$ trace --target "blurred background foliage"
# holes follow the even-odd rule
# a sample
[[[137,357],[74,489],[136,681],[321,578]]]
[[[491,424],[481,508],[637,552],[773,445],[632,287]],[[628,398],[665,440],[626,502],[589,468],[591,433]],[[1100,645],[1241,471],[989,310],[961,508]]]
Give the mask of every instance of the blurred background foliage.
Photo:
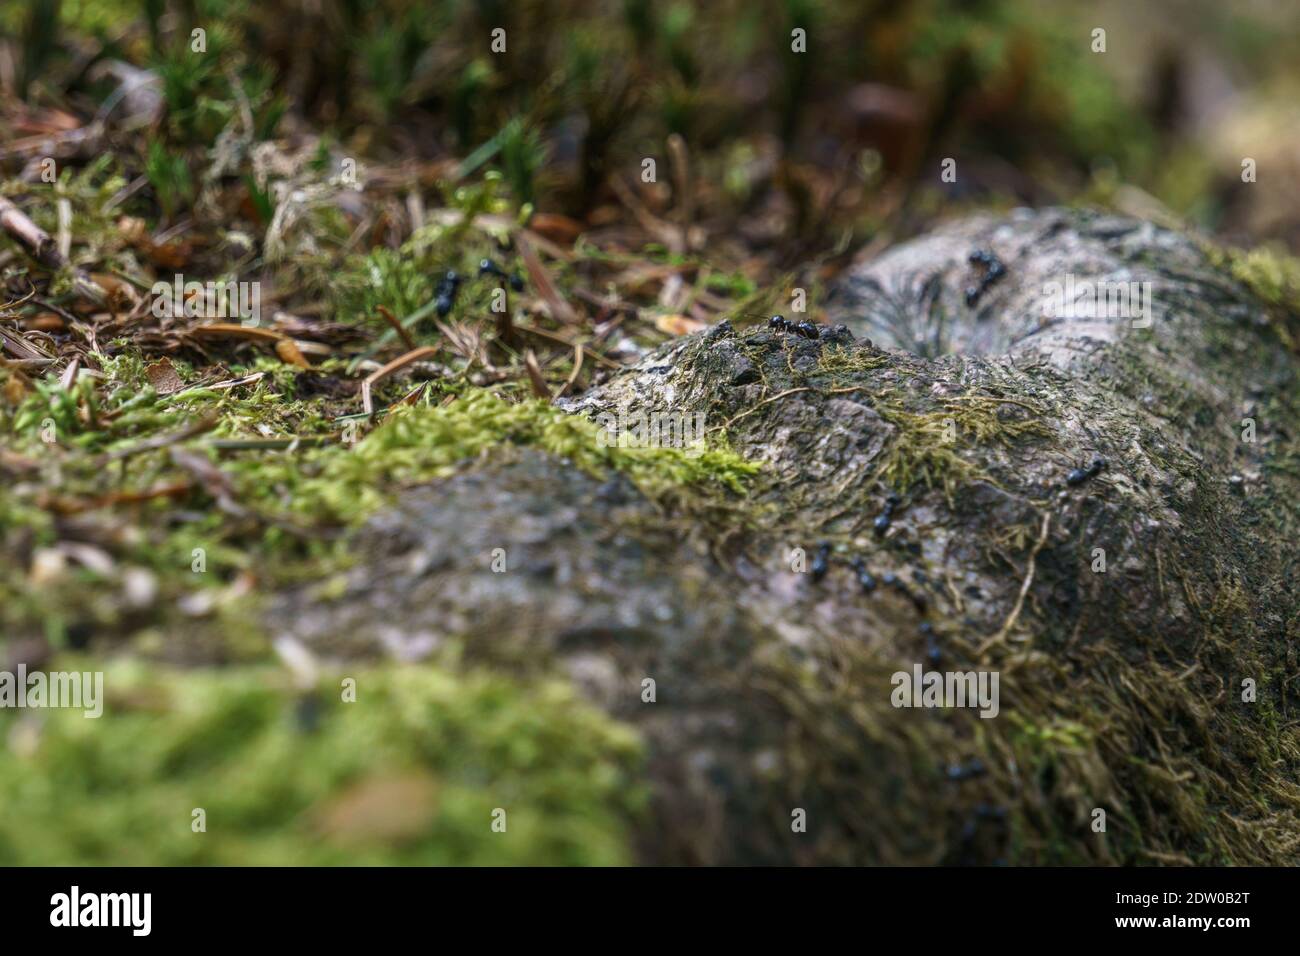
[[[799,255],[841,240],[840,226],[865,239],[887,218],[906,229],[938,204],[1104,201],[1122,184],[1207,227],[1294,240],[1297,203],[1255,205],[1240,184],[1240,159],[1255,157],[1264,175],[1296,177],[1295,111],[1300,24],[1286,0],[1225,5],[1208,0],[1080,5],[1052,0],[715,0],[510,0],[30,0],[3,6],[3,88],[31,105],[96,95],[94,61],[120,59],[162,76],[169,147],[210,146],[247,100],[259,139],[286,136],[304,122],[355,154],[465,160],[461,173],[500,168],[517,203],[583,217],[607,198],[610,172],[635,179],[643,157],[664,157],[666,137],[679,133],[690,153],[701,211],[733,218],[794,209],[779,230]],[[944,156],[959,160],[958,182],[943,185],[936,171]],[[191,29],[204,27],[210,57],[190,56]],[[187,191],[161,172],[169,204],[183,201]],[[805,29],[808,53],[792,53],[790,33]],[[490,37],[503,28],[509,55],[493,54]],[[1106,28],[1106,52],[1093,52],[1091,30]],[[766,238],[757,218],[747,226],[755,242]]]

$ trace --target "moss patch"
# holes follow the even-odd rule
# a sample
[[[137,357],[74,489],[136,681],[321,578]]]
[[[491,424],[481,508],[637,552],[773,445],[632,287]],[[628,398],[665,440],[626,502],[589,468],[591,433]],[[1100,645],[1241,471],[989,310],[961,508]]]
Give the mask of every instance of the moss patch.
[[[759,468],[722,444],[700,451],[667,447],[620,447],[601,443],[602,431],[593,421],[566,414],[541,401],[513,404],[477,390],[447,406],[398,409],[351,450],[339,446],[306,453],[300,461],[287,457],[268,460],[246,459],[237,464],[249,493],[289,501],[292,512],[354,522],[377,509],[396,485],[416,483],[446,476],[461,462],[478,456],[501,444],[532,446],[566,458],[595,475],[611,469],[626,473],[641,489],[651,495],[689,484],[740,492]]]
[[[633,733],[574,700],[571,691],[556,683],[521,684],[499,676],[418,668],[355,672],[356,701],[341,701],[341,674],[324,681],[316,694],[307,697],[287,687],[283,671],[239,669],[178,673],[122,664],[110,666],[104,678],[105,716],[88,720],[79,710],[3,711],[0,731],[11,744],[0,751],[0,862],[5,865],[346,864],[620,864],[629,861],[627,832],[644,799],[635,781],[640,750]],[[191,831],[194,808],[206,811],[206,832]],[[492,831],[493,810],[506,810],[506,832]],[[64,667],[102,666],[65,660]]]
[[[975,394],[944,400],[939,411],[914,413],[884,402],[878,405],[879,414],[897,428],[897,434],[883,457],[876,474],[893,488],[905,490],[919,482],[928,488],[941,487],[951,504],[953,490],[958,484],[978,478],[991,481],[976,464],[954,451],[963,443],[981,444],[995,442],[1006,445],[1023,437],[1048,434],[1047,430],[1036,417],[1026,417],[1041,412],[1024,402],[1013,402]]]

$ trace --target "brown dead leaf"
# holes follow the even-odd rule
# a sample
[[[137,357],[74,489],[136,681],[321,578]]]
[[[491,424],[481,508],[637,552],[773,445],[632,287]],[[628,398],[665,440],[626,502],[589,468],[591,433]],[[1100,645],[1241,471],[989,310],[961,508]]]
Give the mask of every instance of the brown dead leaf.
[[[439,785],[432,776],[422,772],[403,772],[369,777],[353,785],[318,808],[315,813],[316,828],[327,838],[344,844],[399,843],[415,839],[427,832],[437,813]]]
[[[164,269],[180,270],[185,267],[193,256],[194,243],[182,238],[176,238],[160,244],[154,242],[148,232],[147,225],[143,219],[127,216],[123,216],[118,219],[116,225],[120,235],[133,247],[144,255],[151,263]]]
[[[537,213],[531,217],[528,224],[531,230],[552,241],[566,245],[571,245],[584,230],[584,226],[571,218],[560,214],[548,213]]]
[[[123,313],[131,311],[139,300],[139,296],[134,286],[112,274],[102,273],[93,273],[90,277],[94,283],[103,290],[105,298],[104,304],[112,313]]]
[[[190,262],[194,251],[193,244],[186,241],[174,240],[163,244],[156,244],[152,242],[143,243],[140,248],[144,255],[154,264],[164,269],[181,270]]]
[[[168,358],[164,358],[144,368],[144,374],[156,391],[161,396],[171,394],[184,388],[184,382]]]
[[[28,391],[24,376],[20,374],[12,374],[4,381],[3,392],[6,402],[13,406],[17,406],[25,397]]]
[[[682,314],[667,314],[656,316],[654,322],[656,328],[664,333],[675,336],[685,335],[707,328],[707,324]]]
[[[147,234],[147,225],[144,219],[130,216],[122,216],[116,221],[116,226],[120,235],[128,242],[135,243],[143,239]]]
[[[82,120],[73,114],[56,108],[50,107],[23,115],[16,120],[14,125],[16,130],[36,136],[79,129],[82,125]]]
[[[288,338],[283,338],[276,342],[275,349],[278,356],[286,363],[305,369],[311,369],[310,365],[294,341]]]
[[[24,321],[24,327],[29,330],[48,332],[58,332],[63,330],[66,324],[64,318],[52,312],[42,312]]]

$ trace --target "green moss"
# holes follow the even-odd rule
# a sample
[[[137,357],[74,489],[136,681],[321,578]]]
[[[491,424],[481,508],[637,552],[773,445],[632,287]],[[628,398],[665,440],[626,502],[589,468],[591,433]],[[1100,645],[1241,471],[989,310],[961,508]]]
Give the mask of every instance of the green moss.
[[[602,444],[600,427],[590,420],[566,414],[541,400],[512,404],[483,391],[472,391],[446,406],[398,409],[353,448],[338,446],[309,451],[302,456],[246,457],[236,465],[248,494],[266,501],[287,499],[296,514],[355,521],[379,508],[396,486],[447,476],[464,460],[475,458],[502,444],[536,447],[569,460],[593,474],[620,470],[648,494],[655,495],[688,485],[743,493],[747,479],[759,469],[723,444],[700,451],[676,448],[623,448]]]
[[[119,663],[105,673],[106,710],[100,719],[87,719],[80,710],[2,711],[0,733],[11,744],[0,751],[0,861],[3,865],[282,864],[620,864],[629,861],[627,830],[640,811],[644,796],[638,786],[639,747],[633,733],[576,701],[569,690],[555,683],[522,684],[486,674],[457,674],[425,667],[356,672],[356,702],[342,701],[340,674],[326,680],[311,700],[286,687],[283,672],[263,670],[174,673]],[[193,809],[206,811],[207,832],[191,831]],[[506,833],[492,832],[492,812],[506,810]],[[99,666],[64,660],[64,667]]]
[[[1268,303],[1294,309],[1300,308],[1300,260],[1274,249],[1261,247],[1248,250],[1218,249],[1212,251],[1211,258],[1215,265],[1225,269],[1236,279],[1244,284],[1256,295]]]
[[[1208,242],[1202,242],[1202,248],[1212,264],[1228,273],[1273,310],[1272,327],[1287,347],[1294,351],[1300,351],[1300,260],[1281,250],[1265,246],[1247,250],[1220,247]]]
[[[395,250],[379,247],[363,256],[356,257],[332,277],[333,290],[338,297],[340,314],[353,321],[376,319],[378,306],[386,306],[397,318],[405,318],[433,299],[433,281],[426,270],[417,260]]]
[[[914,413],[884,401],[876,407],[881,416],[895,426],[896,434],[882,457],[876,476],[895,489],[904,490],[923,482],[927,488],[942,487],[950,502],[956,485],[980,478],[991,480],[978,465],[955,451],[963,443],[982,444],[992,442],[1008,445],[1023,437],[1048,434],[1046,429],[1036,417],[1015,417],[1007,413],[1007,409],[1024,408],[1035,414],[1037,410],[1021,402],[1012,403],[982,395],[969,395],[945,400],[938,411]]]
[[[862,348],[854,348],[832,345],[824,349],[817,363],[817,371],[834,376],[857,372],[863,372],[889,365],[887,356]]]

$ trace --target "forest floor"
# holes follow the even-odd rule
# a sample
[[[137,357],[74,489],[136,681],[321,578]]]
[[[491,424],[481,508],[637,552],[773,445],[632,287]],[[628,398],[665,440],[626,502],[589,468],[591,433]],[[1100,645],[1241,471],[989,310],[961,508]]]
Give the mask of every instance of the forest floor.
[[[1053,59],[1063,27],[1018,37],[1035,56],[980,61],[955,33],[905,20],[871,34],[894,76],[836,91],[846,119],[818,140],[805,130],[822,117],[769,91],[814,91],[834,73],[826,60],[815,77],[783,49],[766,65],[762,43],[737,55],[756,75],[708,63],[710,29],[628,19],[626,70],[612,70],[595,22],[578,34],[562,65],[544,43],[494,67],[489,49],[455,62],[397,54],[423,27],[409,10],[390,32],[372,27],[343,72],[392,58],[406,74],[372,77],[348,138],[326,81],[289,55],[268,17],[242,3],[226,24],[210,9],[204,50],[194,49],[188,22],[120,18],[40,30],[40,3],[6,52],[0,227],[0,668],[107,670],[107,719],[92,733],[79,712],[1,717],[0,796],[0,862],[626,862],[625,830],[643,807],[636,736],[579,701],[566,685],[442,667],[369,666],[363,685],[378,705],[343,720],[299,645],[278,643],[263,622],[267,598],[310,581],[327,589],[355,563],[347,537],[402,493],[504,443],[565,447],[568,426],[551,401],[575,397],[669,341],[726,320],[740,329],[779,313],[817,328],[826,318],[824,290],[852,259],[963,211],[1053,201],[1105,206],[1176,224],[1201,210],[1173,202],[1214,180],[1188,164],[1140,189],[1130,182],[1161,134],[1129,114],[1106,80]],[[754,467],[714,434],[707,453],[619,463],[738,496]],[[544,795],[507,849],[478,842],[484,773]],[[1057,162],[1029,172],[977,148],[969,128],[983,125],[1027,146],[1061,142]],[[966,142],[976,157],[946,182],[935,146]],[[222,843],[193,840],[193,812],[235,822]],[[468,48],[488,34],[472,16],[451,11],[461,33],[439,42]],[[1092,164],[1083,143],[1134,151],[1119,167]],[[806,5],[824,37],[847,14]],[[1300,272],[1284,257],[1274,284],[1288,298]],[[543,88],[528,112],[511,113],[542,67]],[[282,57],[279,86],[248,47]],[[541,35],[524,3],[512,36]],[[1229,234],[1256,226],[1254,209],[1226,219]],[[338,23],[305,22],[304,36],[334,36]],[[1006,34],[1000,2],[983,28]],[[456,90],[425,111],[428,87]],[[654,119],[620,134],[620,114]],[[1264,235],[1287,238],[1289,222],[1269,221]],[[741,106],[765,103],[751,130]],[[610,466],[619,450],[601,449],[593,465]],[[900,30],[912,39],[886,57]]]

